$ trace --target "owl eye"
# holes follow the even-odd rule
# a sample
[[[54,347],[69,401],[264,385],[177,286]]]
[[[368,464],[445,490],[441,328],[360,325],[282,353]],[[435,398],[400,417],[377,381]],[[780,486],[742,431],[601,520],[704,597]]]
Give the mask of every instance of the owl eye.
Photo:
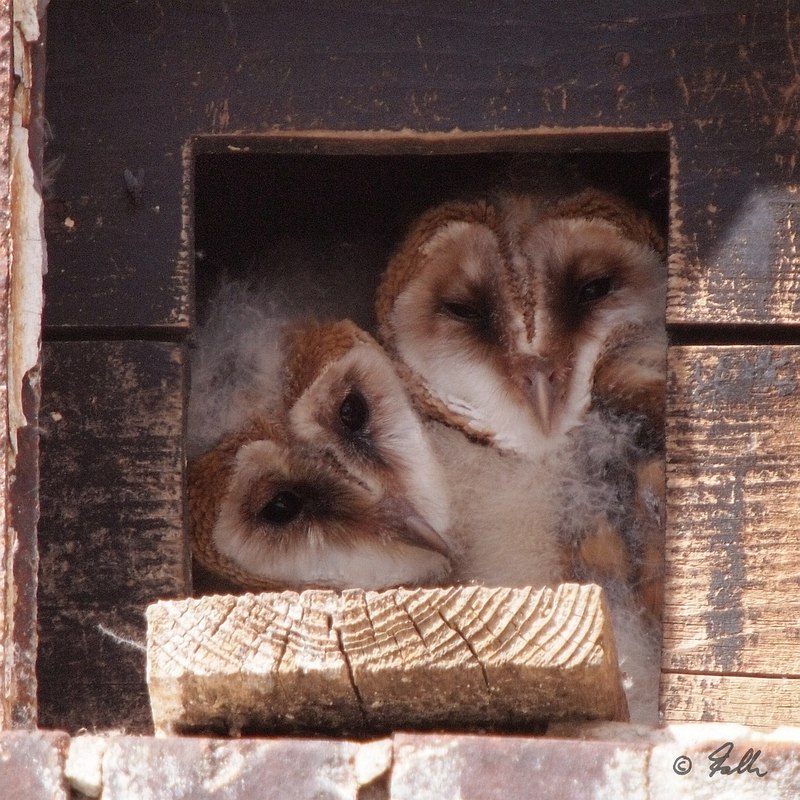
[[[272,499],[261,509],[258,515],[259,519],[269,524],[279,526],[287,525],[299,516],[303,508],[303,500],[295,493],[287,490],[283,490],[274,495]]]
[[[467,303],[451,302],[442,302],[442,308],[445,313],[458,320],[469,322],[478,322],[484,320],[484,315],[480,309]]]
[[[607,276],[600,277],[592,279],[581,285],[576,293],[576,301],[578,305],[583,307],[590,306],[609,294],[614,286],[611,277]]]
[[[351,390],[344,399],[339,408],[339,417],[342,424],[346,430],[352,433],[358,433],[364,430],[369,420],[369,407],[365,398],[358,390]]]

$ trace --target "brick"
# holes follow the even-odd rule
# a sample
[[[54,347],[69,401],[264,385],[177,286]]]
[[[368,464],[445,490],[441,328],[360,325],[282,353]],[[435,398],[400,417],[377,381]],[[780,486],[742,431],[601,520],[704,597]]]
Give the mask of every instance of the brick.
[[[364,743],[341,740],[279,739],[269,740],[230,740],[187,738],[139,738],[122,736],[108,741],[103,759],[103,800],[212,800],[235,797],[239,800],[287,800],[305,798],[345,800],[349,798],[363,800],[366,789],[380,783],[391,764],[391,742],[387,739]]]
[[[584,741],[514,737],[438,735],[397,735],[391,784],[391,800],[416,800],[430,797],[439,800],[506,800],[513,798],[545,796],[554,800],[574,800],[582,798],[612,797],[616,800],[641,800],[647,797],[647,764],[650,745],[646,742]]]
[[[653,747],[650,765],[651,800],[674,800],[678,797],[689,797],[695,800],[779,800],[800,797],[800,730],[795,728],[778,728],[772,733],[759,733],[740,724],[703,724],[673,725],[666,730],[667,736]],[[711,774],[715,766],[734,769],[729,775],[720,769]],[[749,749],[753,756],[760,752],[755,760],[744,759]],[[713,761],[708,757],[716,753]]]
[[[0,734],[0,797],[17,800],[68,800],[69,797],[63,775],[64,762],[69,740],[67,734],[34,732],[13,731]]]

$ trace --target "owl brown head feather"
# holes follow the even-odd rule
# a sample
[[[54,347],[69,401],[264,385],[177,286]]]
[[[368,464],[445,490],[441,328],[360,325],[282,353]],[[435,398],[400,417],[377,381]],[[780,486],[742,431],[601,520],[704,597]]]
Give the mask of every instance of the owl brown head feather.
[[[549,208],[542,212],[542,217],[593,219],[603,220],[612,224],[628,239],[650,248],[663,257],[666,257],[666,242],[650,215],[638,209],[624,199],[616,195],[599,189],[589,188],[578,193],[561,199],[551,204]]]
[[[190,545],[195,558],[207,569],[232,581],[237,585],[268,590],[284,588],[278,583],[253,575],[232,560],[221,554],[213,538],[223,500],[228,492],[237,454],[242,447],[249,442],[261,440],[285,440],[285,433],[280,426],[264,418],[251,421],[246,428],[228,436],[218,443],[215,447],[189,462],[187,470],[187,489]]]

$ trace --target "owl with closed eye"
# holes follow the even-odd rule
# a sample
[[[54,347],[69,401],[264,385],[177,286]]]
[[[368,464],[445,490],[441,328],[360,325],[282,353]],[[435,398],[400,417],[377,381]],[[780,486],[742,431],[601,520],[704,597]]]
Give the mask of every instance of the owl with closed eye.
[[[282,346],[285,356],[279,375],[280,402],[268,412],[260,408],[240,429],[223,437],[216,445],[189,463],[190,532],[195,556],[204,568],[238,586],[254,589],[298,589],[310,587],[380,589],[398,585],[417,585],[443,581],[450,571],[453,552],[447,541],[449,510],[446,488],[402,387],[377,343],[350,322],[325,325],[309,323],[287,329]]]
[[[427,415],[453,427],[473,439],[508,452],[537,453],[552,445],[552,435],[542,424],[538,408],[530,399],[538,392],[538,379],[524,348],[530,337],[520,276],[509,268],[510,254],[506,229],[511,216],[520,230],[537,217],[538,205],[534,198],[508,197],[501,206],[487,199],[473,202],[448,202],[427,212],[415,223],[386,267],[376,298],[376,314],[380,341],[400,364],[417,400]]]
[[[463,545],[463,556],[455,566],[455,579],[495,585],[539,585],[559,582],[564,576],[555,536],[555,499],[557,469],[550,459],[560,459],[556,437],[542,425],[539,410],[531,401],[530,370],[523,348],[529,337],[519,282],[509,264],[509,216],[519,232],[535,220],[539,204],[533,197],[505,197],[502,204],[489,199],[470,202],[451,201],[426,212],[411,228],[387,266],[375,301],[380,339],[393,358],[425,422],[425,429],[450,484],[455,531]]]
[[[406,370],[410,387],[427,417],[443,464],[473,465],[466,486],[492,487],[479,497],[490,510],[478,535],[466,526],[466,559],[458,573],[462,579],[493,583],[547,580],[598,580],[614,593],[614,611],[627,630],[622,654],[649,698],[657,649],[643,602],[657,606],[663,514],[660,447],[665,357],[663,244],[651,222],[617,198],[602,192],[589,191],[560,200],[501,195],[474,204],[448,203],[420,218],[389,264],[378,294],[376,310],[381,338]],[[542,571],[533,566],[537,546],[546,565],[555,549],[563,561]],[[533,510],[524,524],[509,524],[521,504]],[[481,502],[466,492],[454,505]],[[513,487],[496,506],[493,501],[507,487]],[[644,612],[638,626],[631,621]]]

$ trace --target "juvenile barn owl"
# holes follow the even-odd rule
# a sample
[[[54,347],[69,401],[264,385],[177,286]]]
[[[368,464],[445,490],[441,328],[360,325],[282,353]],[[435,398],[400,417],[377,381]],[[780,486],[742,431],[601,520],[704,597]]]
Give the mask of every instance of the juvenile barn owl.
[[[410,387],[428,415],[458,429],[474,439],[510,452],[538,454],[552,443],[551,432],[543,427],[539,409],[533,399],[542,387],[540,377],[524,350],[529,337],[519,276],[509,268],[509,252],[502,209],[487,200],[472,202],[448,202],[427,212],[415,224],[386,267],[376,298],[376,315],[382,344],[403,365]],[[525,213],[509,200],[517,218],[535,217],[537,204],[531,199],[524,202]]]
[[[663,417],[666,362],[664,242],[651,220],[618,198],[600,191],[588,190],[554,204],[518,237],[518,256],[513,262],[533,319],[530,353],[546,372],[553,404],[552,413],[570,433],[575,470],[565,480],[563,499],[572,498],[571,513],[563,520],[576,578],[626,581],[656,617],[660,615],[661,579],[663,556]]]
[[[533,319],[530,352],[546,372],[552,404],[552,423],[570,431],[571,469],[565,472],[561,490],[563,513],[560,528],[570,578],[600,582],[608,593],[633,720],[656,722],[659,673],[659,627],[663,595],[664,474],[663,432],[666,361],[664,242],[651,220],[614,196],[590,189],[554,204],[518,237],[514,262]]]
[[[270,415],[263,411],[189,464],[189,501],[191,533],[195,555],[203,566],[242,587],[268,589],[316,587],[381,589],[396,585],[441,582],[450,570],[451,549],[438,531],[448,531],[447,494],[436,464],[419,435],[419,425],[396,375],[375,342],[353,325],[345,322],[326,326],[310,325],[293,330],[287,335],[282,405]]]
[[[376,315],[382,340],[394,358],[419,410],[426,418],[425,429],[451,486],[454,531],[463,545],[463,556],[455,565],[454,579],[496,585],[539,585],[562,581],[565,571],[557,548],[555,503],[557,470],[548,458],[559,458],[554,435],[542,426],[539,410],[531,400],[530,365],[520,347],[529,339],[517,278],[508,265],[507,221],[497,205],[488,201],[446,203],[425,213],[413,226],[386,268],[376,299]],[[507,199],[520,224],[536,215],[536,202],[531,198]]]
[[[557,202],[540,202],[533,198],[505,197],[474,204],[449,203],[427,213],[414,227],[390,263],[379,290],[375,309],[384,343],[407,368],[409,384],[425,414],[491,446],[481,449],[432,422],[428,424],[444,466],[453,465],[454,480],[471,464],[469,487],[492,486],[484,495],[466,492],[453,505],[490,508],[479,531],[464,524],[466,558],[456,573],[460,579],[514,584],[563,579],[600,580],[614,597],[613,608],[621,636],[621,660],[636,677],[631,702],[637,718],[651,718],[651,710],[640,710],[658,696],[651,677],[657,674],[657,638],[648,619],[640,615],[646,567],[660,576],[659,465],[642,455],[658,450],[664,378],[664,270],[654,226],[619,200],[604,193],[588,192]],[[550,563],[554,550],[564,559],[560,568]],[[532,511],[524,523],[520,503]],[[520,525],[507,524],[515,515]]]

